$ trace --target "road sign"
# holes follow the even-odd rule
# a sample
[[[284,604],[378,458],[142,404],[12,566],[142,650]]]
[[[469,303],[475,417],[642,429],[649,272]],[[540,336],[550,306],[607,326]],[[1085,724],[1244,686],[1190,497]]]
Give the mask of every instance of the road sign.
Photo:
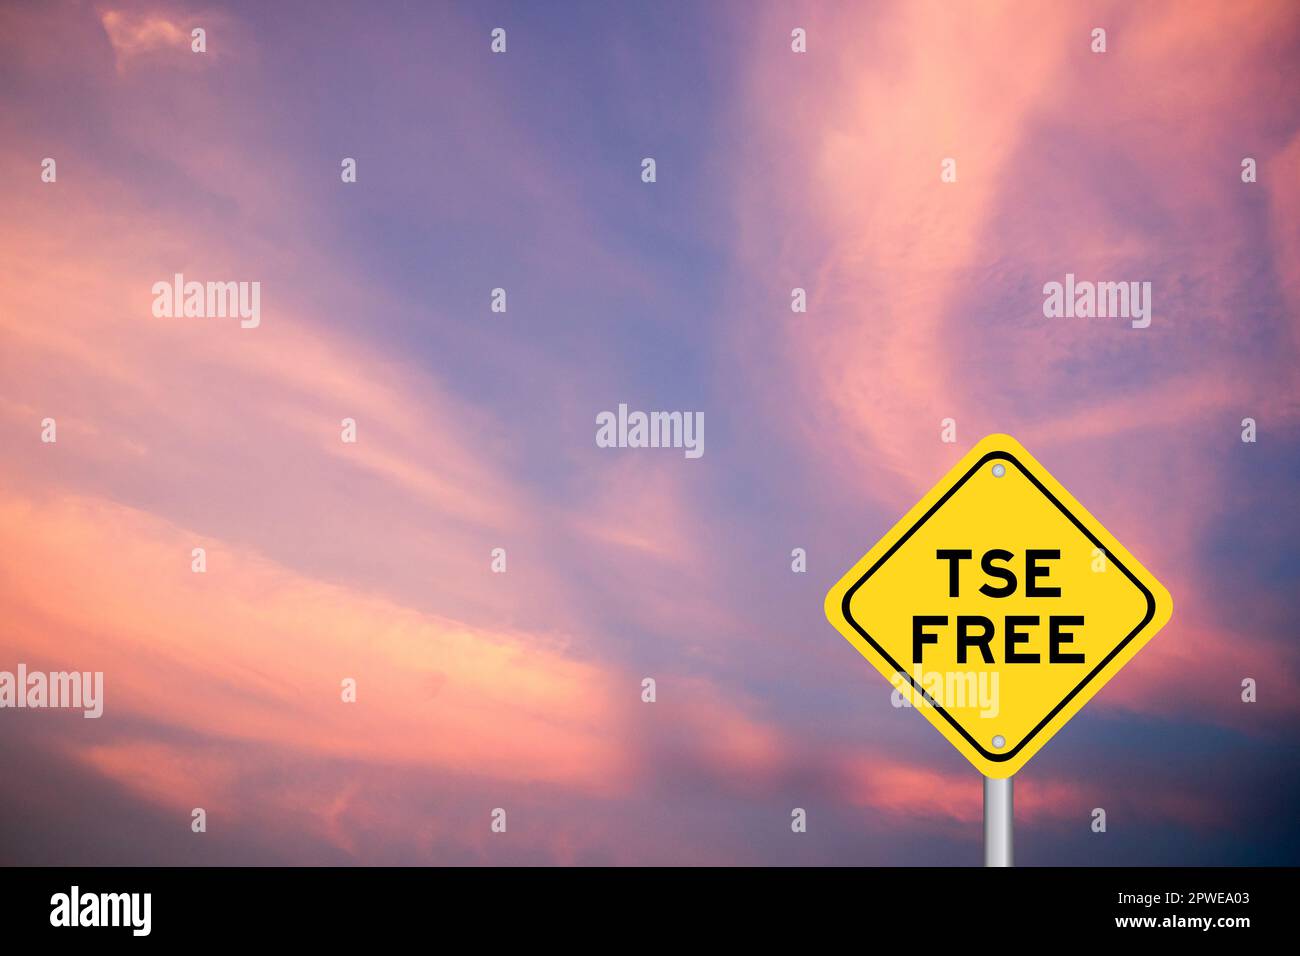
[[[918,710],[988,778],[1010,778],[1169,620],[1173,605],[1167,590],[1012,437],[992,434],[981,441],[828,592],[825,607],[829,620],[897,689],[899,699]]]

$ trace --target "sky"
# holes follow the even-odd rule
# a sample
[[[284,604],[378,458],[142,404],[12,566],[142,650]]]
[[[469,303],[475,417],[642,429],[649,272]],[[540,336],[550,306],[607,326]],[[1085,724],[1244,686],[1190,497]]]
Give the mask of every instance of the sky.
[[[1172,592],[1173,620],[1016,777],[1016,862],[1041,866],[1300,863],[1300,715],[1295,480],[1300,461],[1300,10],[1292,3],[915,3],[4,4],[0,27],[0,667],[104,672],[104,716],[57,710],[0,710],[0,861],[8,864],[973,865],[981,861],[980,775],[829,626],[825,591],[986,433],[1011,433]],[[596,447],[595,415],[623,405],[704,413],[706,453]],[[1043,287],[1066,277],[1152,283],[1153,322],[1043,317]],[[261,321],[154,316],[153,284],[174,276],[261,283]]]

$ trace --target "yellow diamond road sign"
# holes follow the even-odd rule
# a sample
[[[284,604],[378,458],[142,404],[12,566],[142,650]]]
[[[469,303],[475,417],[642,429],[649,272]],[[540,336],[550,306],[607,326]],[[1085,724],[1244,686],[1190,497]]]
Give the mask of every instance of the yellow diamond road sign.
[[[987,777],[1010,778],[1168,621],[1173,608],[1169,594],[1018,442],[1004,434],[984,438],[828,592],[825,607],[830,622],[965,756]]]

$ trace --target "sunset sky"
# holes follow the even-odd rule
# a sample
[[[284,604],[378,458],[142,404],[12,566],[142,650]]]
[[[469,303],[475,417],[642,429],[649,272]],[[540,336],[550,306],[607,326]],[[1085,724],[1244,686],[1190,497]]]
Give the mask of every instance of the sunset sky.
[[[982,436],[1011,433],[1171,591],[1173,619],[1016,777],[1017,863],[1064,864],[1300,864],[1300,514],[1295,505],[1300,456],[1300,7],[1293,3],[915,3],[462,3],[4,4],[0,21],[0,668],[104,671],[105,713],[0,710],[0,862],[30,864],[979,864],[981,777],[920,715],[891,705],[889,686],[824,619],[825,591]],[[596,447],[595,415],[619,407],[703,411],[706,454]],[[1152,282],[1153,322],[1043,317],[1043,285],[1065,278]],[[186,279],[261,282],[261,321],[154,317],[152,285]],[[808,810],[808,833],[791,833],[793,807]],[[495,807],[508,810],[508,833],[489,832]],[[358,182],[340,182],[342,158],[357,159]],[[191,28],[206,29],[207,53],[190,52]],[[807,289],[808,312],[791,312],[792,287]],[[943,158],[956,158],[958,182],[940,183]],[[490,52],[492,28],[507,30],[507,53]],[[1107,29],[1107,53],[1090,51],[1092,28]],[[808,573],[791,573],[794,547],[807,549]],[[1258,703],[1241,702],[1242,679],[1258,681]],[[507,550],[508,572],[491,572],[491,549]],[[357,443],[340,441],[341,419],[356,419]],[[1242,158],[1257,160],[1258,182],[1242,183]],[[190,832],[194,807],[207,810],[207,833]],[[793,28],[807,29],[807,53],[791,52]],[[642,158],[656,158],[657,182],[641,182]],[[340,701],[342,679],[357,680],[356,704]],[[508,311],[490,311],[494,287],[507,289]],[[206,548],[207,573],[190,571],[194,547]],[[1108,833],[1089,830],[1096,807],[1107,810]]]

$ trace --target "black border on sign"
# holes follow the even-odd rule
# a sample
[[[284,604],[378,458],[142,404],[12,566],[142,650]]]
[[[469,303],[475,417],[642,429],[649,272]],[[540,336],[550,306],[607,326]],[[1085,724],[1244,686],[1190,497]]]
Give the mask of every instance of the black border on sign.
[[[1155,616],[1155,600],[1149,589],[1140,581],[1010,452],[993,451],[986,454],[967,471],[963,476],[846,591],[842,601],[842,615],[854,628],[896,671],[904,676],[916,691],[925,694],[912,677],[892,657],[852,616],[850,606],[853,595],[898,549],[964,485],[969,478],[990,461],[1003,460],[1012,464],[1043,494],[1136,586],[1146,599],[1147,607],[1145,615],[1138,625],[1031,730],[1010,750],[995,753],[987,750],[940,705],[930,705],[984,757],[990,761],[1003,762],[1013,758],[1126,646],[1138,635]]]

